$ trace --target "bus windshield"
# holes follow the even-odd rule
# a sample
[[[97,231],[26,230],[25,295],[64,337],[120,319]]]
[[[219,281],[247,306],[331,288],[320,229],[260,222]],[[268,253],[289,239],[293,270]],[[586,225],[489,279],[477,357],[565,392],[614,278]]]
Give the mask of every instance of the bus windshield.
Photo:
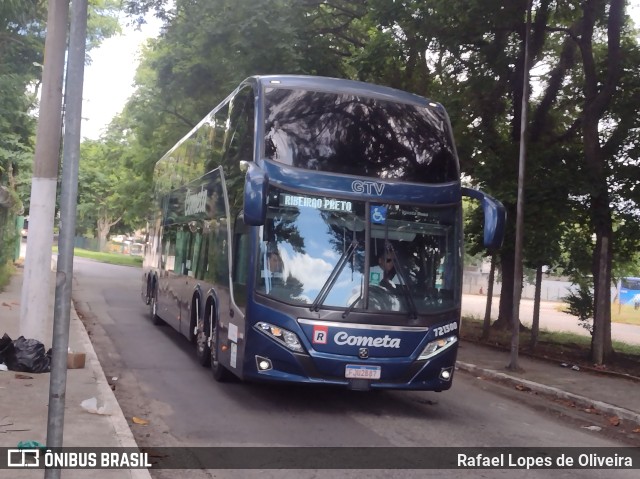
[[[265,157],[294,167],[331,172],[388,179],[401,179],[414,182],[435,183],[457,181],[459,177],[457,161],[445,112],[439,108],[390,101],[345,93],[308,91],[299,89],[267,88],[265,92]]]
[[[456,239],[456,220],[458,212],[456,207],[421,207],[363,202],[296,194],[274,189],[269,196],[269,207],[266,224],[262,229],[256,283],[258,292],[284,302],[314,308],[413,314],[427,314],[454,307],[459,293],[455,287],[460,263],[460,249]]]

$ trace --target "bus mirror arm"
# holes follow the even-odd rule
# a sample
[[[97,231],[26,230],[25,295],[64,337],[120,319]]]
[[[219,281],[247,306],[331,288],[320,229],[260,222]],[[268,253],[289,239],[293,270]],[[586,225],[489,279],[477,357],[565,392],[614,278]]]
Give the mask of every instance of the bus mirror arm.
[[[244,220],[245,224],[253,226],[260,226],[265,224],[266,217],[267,204],[266,206],[268,183],[268,178],[265,172],[253,162],[243,162],[243,168],[246,168],[245,184],[244,189]]]
[[[484,217],[484,245],[488,250],[497,249],[501,247],[504,237],[506,218],[506,210],[501,202],[481,191],[472,188],[462,187],[462,194],[481,201]]]

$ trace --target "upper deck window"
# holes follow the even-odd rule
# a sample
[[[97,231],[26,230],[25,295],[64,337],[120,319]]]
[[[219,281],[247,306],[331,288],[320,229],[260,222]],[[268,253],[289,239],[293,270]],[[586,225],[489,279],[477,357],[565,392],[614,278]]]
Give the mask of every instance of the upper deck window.
[[[457,161],[446,116],[438,109],[350,94],[289,89],[267,88],[265,98],[265,157],[295,167],[347,174],[424,183],[440,183],[454,181],[459,177]]]

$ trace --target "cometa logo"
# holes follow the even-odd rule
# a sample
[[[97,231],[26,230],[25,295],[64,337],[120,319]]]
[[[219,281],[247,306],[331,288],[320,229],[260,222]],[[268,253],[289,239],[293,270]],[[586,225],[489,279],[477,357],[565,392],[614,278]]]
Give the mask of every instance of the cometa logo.
[[[400,348],[401,338],[392,338],[387,335],[383,337],[355,336],[350,335],[346,332],[342,331],[334,335],[334,342],[338,345],[361,346],[370,347],[393,348]]]
[[[202,186],[201,189],[198,193],[193,193],[188,188],[185,197],[185,216],[193,215],[199,213],[205,213],[206,211],[207,192]]]

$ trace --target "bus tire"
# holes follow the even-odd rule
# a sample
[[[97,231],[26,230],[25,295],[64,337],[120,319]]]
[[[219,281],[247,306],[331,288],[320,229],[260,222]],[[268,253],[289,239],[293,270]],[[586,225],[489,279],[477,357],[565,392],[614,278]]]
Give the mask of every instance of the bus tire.
[[[157,297],[157,287],[154,285],[151,290],[150,299],[149,303],[151,320],[154,325],[160,325],[164,322],[157,313],[158,306]]]
[[[219,325],[218,321],[215,321],[215,327],[211,331],[210,365],[213,378],[218,382],[226,382],[230,380],[232,376],[229,370],[222,365],[218,360],[219,348],[219,338],[218,331]]]
[[[145,295],[144,300],[145,298],[145,303],[146,305],[150,305],[151,299],[151,284],[150,280],[147,280]]]
[[[213,317],[215,309],[212,304],[208,304],[205,309],[205,313],[201,318],[197,318],[196,349],[196,355],[200,364],[204,367],[210,366],[211,360],[211,349],[209,345],[209,326]]]

